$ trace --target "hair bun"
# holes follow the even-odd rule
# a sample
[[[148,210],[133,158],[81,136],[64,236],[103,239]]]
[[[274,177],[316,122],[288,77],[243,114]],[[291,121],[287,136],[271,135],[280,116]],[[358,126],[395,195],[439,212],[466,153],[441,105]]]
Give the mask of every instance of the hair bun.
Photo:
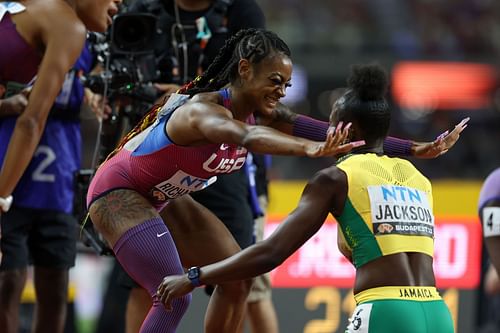
[[[379,100],[384,99],[388,86],[388,77],[385,70],[379,64],[370,64],[366,65],[353,65],[351,68],[351,73],[347,81],[349,88],[353,90],[362,101]]]

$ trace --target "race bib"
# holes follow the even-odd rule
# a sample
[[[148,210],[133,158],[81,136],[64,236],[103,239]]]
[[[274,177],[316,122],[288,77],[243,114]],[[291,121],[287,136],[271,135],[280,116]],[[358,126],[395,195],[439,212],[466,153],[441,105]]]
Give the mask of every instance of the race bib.
[[[500,207],[484,207],[482,213],[483,233],[485,237],[500,236]]]
[[[191,192],[202,190],[212,184],[217,180],[216,175],[208,179],[205,179],[190,175],[179,169],[174,175],[167,180],[163,182],[158,184],[151,190],[151,194],[156,200],[160,202],[165,201],[169,199],[174,199],[183,195],[187,194]]]
[[[373,232],[375,235],[388,234],[419,235],[433,237],[434,231],[434,216],[426,193],[422,191],[409,187],[390,185],[368,186],[368,191],[370,203]]]

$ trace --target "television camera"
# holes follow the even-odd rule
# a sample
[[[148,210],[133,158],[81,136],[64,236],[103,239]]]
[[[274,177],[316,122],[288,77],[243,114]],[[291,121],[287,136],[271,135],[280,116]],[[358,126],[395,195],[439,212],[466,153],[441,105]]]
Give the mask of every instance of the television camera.
[[[156,90],[152,84],[158,77],[156,60],[154,52],[154,42],[156,31],[156,16],[144,13],[123,13],[115,17],[109,31],[105,34],[89,33],[88,39],[93,52],[96,56],[102,71],[90,75],[82,78],[84,85],[94,92],[107,96],[110,102],[119,97],[129,97],[134,100],[152,104],[156,98]]]
[[[102,160],[116,145],[123,134],[141,118],[146,110],[154,103],[157,97],[157,91],[153,84],[158,77],[156,60],[154,50],[154,41],[156,34],[157,17],[151,14],[139,13],[125,13],[115,16],[109,31],[105,34],[95,33],[89,33],[88,38],[93,54],[96,56],[99,70],[95,71],[91,75],[81,77],[84,86],[96,93],[106,97],[112,108],[111,117],[102,124],[96,151]],[[80,221],[80,231],[82,243],[101,255],[113,255],[112,250],[99,232],[95,230],[87,215],[86,202],[86,194],[92,177],[94,173],[94,169],[81,169],[75,175],[75,198],[73,215]]]

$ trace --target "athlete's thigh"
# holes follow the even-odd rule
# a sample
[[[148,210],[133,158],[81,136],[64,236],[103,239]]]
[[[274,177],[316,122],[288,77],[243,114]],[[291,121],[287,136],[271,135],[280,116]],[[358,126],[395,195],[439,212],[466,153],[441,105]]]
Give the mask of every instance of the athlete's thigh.
[[[29,233],[33,226],[35,220],[31,210],[25,208],[21,208],[13,206],[7,213],[3,213],[0,220],[0,250],[2,255],[0,259],[0,271],[9,270],[25,269],[29,264],[30,257],[29,252],[28,241]]]
[[[127,189],[118,189],[107,193],[92,203],[89,209],[90,218],[96,228],[105,238],[109,242],[112,247],[120,237],[128,230],[150,219],[157,218],[158,214],[152,205],[141,195],[135,191]]]
[[[162,210],[161,215],[171,233],[177,247],[182,262],[185,267],[204,265],[218,261],[238,252],[240,248],[228,230],[220,220],[206,208],[192,199],[188,194],[172,201]]]
[[[38,209],[33,211],[36,215],[36,226],[34,226],[29,238],[28,242],[32,259],[32,263],[36,266],[56,269],[61,269],[62,272],[74,266],[76,254],[76,247],[78,232],[78,225],[76,220],[72,215],[54,211]]]

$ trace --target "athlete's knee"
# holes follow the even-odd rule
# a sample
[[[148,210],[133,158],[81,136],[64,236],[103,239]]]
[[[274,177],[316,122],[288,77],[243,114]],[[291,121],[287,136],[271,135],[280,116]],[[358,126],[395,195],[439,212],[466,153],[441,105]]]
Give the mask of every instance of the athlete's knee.
[[[172,301],[172,311],[167,311],[162,303],[155,299],[152,307],[141,327],[141,332],[156,332],[159,324],[163,326],[162,332],[174,332],[188,308],[191,301],[191,294],[187,294],[187,295],[177,298]]]
[[[26,282],[26,274],[27,274],[25,269],[15,270],[9,270],[0,272],[0,300],[7,301],[12,297],[16,297],[20,296]]]
[[[37,286],[37,302],[40,306],[49,308],[54,309],[62,309],[66,307],[68,298],[68,288],[63,286],[53,285],[50,287],[46,286],[40,287],[42,286]]]

